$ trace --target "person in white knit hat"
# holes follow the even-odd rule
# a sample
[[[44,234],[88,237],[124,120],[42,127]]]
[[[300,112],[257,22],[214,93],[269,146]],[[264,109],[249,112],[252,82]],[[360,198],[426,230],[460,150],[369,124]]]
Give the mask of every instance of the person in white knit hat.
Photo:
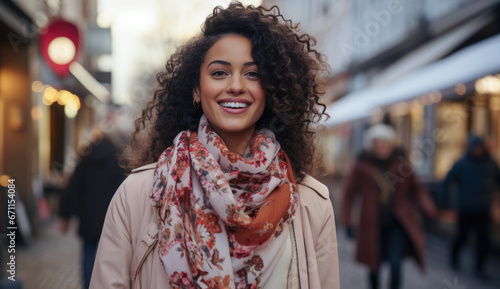
[[[376,124],[365,132],[365,151],[361,153],[351,173],[346,182],[342,207],[342,222],[346,227],[348,237],[352,238],[357,237],[357,243],[356,260],[370,267],[369,282],[372,288],[379,288],[378,272],[382,261],[388,261],[391,269],[390,289],[400,288],[402,259],[406,253],[415,258],[422,269],[425,268],[424,256],[425,242],[419,214],[413,205],[413,199],[417,200],[420,207],[426,214],[432,217],[436,215],[436,209],[427,191],[420,185],[409,163],[402,152],[396,146],[396,133],[391,126],[384,124]],[[351,216],[351,210],[353,201],[358,193],[362,199],[360,216],[355,235]]]
[[[364,136],[365,140],[365,149],[372,152],[381,159],[387,159],[391,155],[394,150],[396,139],[396,135],[395,131],[391,126],[384,124],[376,124],[366,131]]]

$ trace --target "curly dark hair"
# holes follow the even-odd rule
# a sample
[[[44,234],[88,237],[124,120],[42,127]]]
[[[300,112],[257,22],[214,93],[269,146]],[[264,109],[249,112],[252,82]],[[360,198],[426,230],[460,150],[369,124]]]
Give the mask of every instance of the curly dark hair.
[[[279,143],[290,159],[297,181],[301,180],[310,171],[313,161],[315,133],[311,124],[320,121],[325,112],[326,107],[318,101],[323,92],[318,83],[318,75],[327,68],[323,55],[311,47],[316,44],[316,40],[308,34],[299,34],[298,26],[283,17],[277,5],[267,10],[262,7],[244,6],[240,3],[232,3],[225,9],[219,6],[214,9],[212,14],[207,17],[202,27],[202,34],[193,38],[175,52],[167,62],[165,71],[156,75],[160,88],[155,92],[152,100],[147,103],[141,115],[135,122],[135,130],[130,137],[131,143],[129,152],[122,157],[122,165],[128,169],[156,161],[164,150],[173,144],[173,140],[179,132],[190,129],[196,132],[203,110],[193,108],[193,89],[200,85],[200,69],[206,53],[216,41],[229,34],[241,35],[251,40],[252,46],[252,56],[257,64],[259,71],[261,85],[266,93],[266,104],[264,112],[256,125],[257,129],[265,127],[273,131]],[[143,133],[147,134],[145,142],[140,140]]]

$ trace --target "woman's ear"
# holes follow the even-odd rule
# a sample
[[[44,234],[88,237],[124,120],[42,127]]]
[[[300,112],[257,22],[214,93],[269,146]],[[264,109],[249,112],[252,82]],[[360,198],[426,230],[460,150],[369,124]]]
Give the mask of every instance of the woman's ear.
[[[200,88],[198,86],[193,89],[193,97],[196,103],[197,102],[201,102],[201,97]]]

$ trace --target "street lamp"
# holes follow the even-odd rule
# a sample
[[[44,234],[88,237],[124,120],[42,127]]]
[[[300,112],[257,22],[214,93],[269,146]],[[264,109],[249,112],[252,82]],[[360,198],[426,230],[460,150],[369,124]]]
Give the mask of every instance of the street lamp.
[[[40,33],[40,49],[43,57],[49,66],[54,72],[57,75],[62,78],[66,77],[69,73],[69,67],[77,58],[79,50],[80,37],[78,28],[75,24],[59,18],[51,21]]]
[[[51,21],[40,33],[40,47],[41,53],[46,62],[55,74],[61,78],[66,77],[70,72],[78,80],[95,96],[104,103],[110,102],[110,92],[101,84],[81,65],[76,60],[79,50],[80,36],[78,28],[76,25],[60,18]],[[54,95],[52,89],[44,92],[44,99],[45,103],[53,103],[58,97]],[[71,104],[68,109],[69,115],[73,115],[78,105]],[[33,89],[39,89],[35,85]],[[59,101],[63,101],[62,97]]]

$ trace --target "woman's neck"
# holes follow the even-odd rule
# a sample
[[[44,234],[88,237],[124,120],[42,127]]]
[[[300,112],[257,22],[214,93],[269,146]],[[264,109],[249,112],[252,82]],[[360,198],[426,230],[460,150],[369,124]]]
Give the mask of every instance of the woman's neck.
[[[239,154],[243,156],[250,140],[255,132],[255,125],[243,131],[237,132],[224,132],[217,129],[213,128],[216,133],[220,136],[225,143],[227,147],[231,152]]]

